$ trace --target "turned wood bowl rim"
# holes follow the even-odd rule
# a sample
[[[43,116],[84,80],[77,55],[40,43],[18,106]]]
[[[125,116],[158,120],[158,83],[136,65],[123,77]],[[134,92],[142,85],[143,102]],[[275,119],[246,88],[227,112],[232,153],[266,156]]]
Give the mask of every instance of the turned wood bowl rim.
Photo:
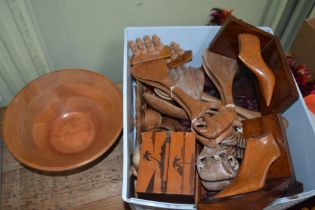
[[[123,106],[122,94],[118,87],[115,85],[116,84],[104,75],[95,71],[89,69],[83,68],[65,68],[63,69],[53,70],[53,71],[40,76],[36,78],[28,83],[14,95],[10,102],[7,106],[3,119],[3,139],[9,151],[13,156],[17,160],[24,165],[33,169],[46,172],[62,172],[74,170],[86,165],[94,161],[101,156],[107,152],[115,143],[117,141],[122,129],[122,123],[123,119],[121,118],[119,121],[119,127],[111,139],[108,140],[108,144],[98,151],[91,156],[82,161],[74,164],[70,164],[67,166],[47,166],[35,163],[22,157],[19,153],[15,152],[15,148],[11,148],[10,144],[7,143],[8,139],[7,121],[9,121],[8,117],[9,113],[13,111],[12,107],[18,97],[23,94],[23,92],[35,83],[40,80],[55,74],[59,74],[65,72],[79,72],[97,76],[95,77],[101,78],[108,83],[111,88],[111,91],[115,91],[118,96],[116,100],[119,102],[119,106],[115,107],[121,107],[121,109],[118,108],[117,111],[121,112],[122,117],[123,115],[122,105]]]

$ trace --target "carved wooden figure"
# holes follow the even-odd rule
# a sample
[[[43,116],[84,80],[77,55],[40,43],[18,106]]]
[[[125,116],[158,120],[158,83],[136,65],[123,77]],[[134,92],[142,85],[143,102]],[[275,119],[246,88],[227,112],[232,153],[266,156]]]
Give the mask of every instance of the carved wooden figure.
[[[179,196],[181,195],[193,198],[194,193],[195,169],[195,134],[191,132],[145,132],[142,135],[142,145],[140,155],[140,164],[138,174],[139,174],[136,187],[136,191],[139,195],[144,197],[152,195],[175,195]],[[161,197],[156,196],[155,199],[160,199]]]

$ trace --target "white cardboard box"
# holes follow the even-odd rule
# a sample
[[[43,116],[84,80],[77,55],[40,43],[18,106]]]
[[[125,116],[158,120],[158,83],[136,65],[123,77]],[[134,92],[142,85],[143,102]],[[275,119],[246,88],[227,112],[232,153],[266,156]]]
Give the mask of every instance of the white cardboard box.
[[[194,204],[178,204],[152,201],[135,198],[131,195],[130,190],[131,184],[130,177],[131,155],[134,148],[135,130],[134,126],[135,92],[135,84],[132,80],[128,58],[130,54],[127,44],[128,40],[134,40],[138,37],[156,34],[161,38],[161,42],[169,45],[171,41],[175,41],[180,44],[183,49],[188,50],[192,50],[193,54],[193,60],[187,65],[200,68],[201,64],[202,52],[209,44],[219,30],[220,26],[176,26],[174,27],[148,27],[126,28],[124,32],[124,57],[123,90],[123,134],[124,146],[123,150],[124,154],[123,161],[123,176],[122,197],[125,202],[129,203],[133,209],[196,209]],[[289,126],[287,130],[287,136],[297,180],[301,181],[304,185],[304,192],[296,196],[278,199],[273,202],[267,209],[281,209],[286,208],[302,200],[315,194],[315,169],[314,165],[315,159],[315,127],[312,123],[309,111],[308,112],[300,93],[299,100],[296,102],[286,111],[282,114],[289,120]],[[266,31],[272,33],[271,28],[261,28]]]

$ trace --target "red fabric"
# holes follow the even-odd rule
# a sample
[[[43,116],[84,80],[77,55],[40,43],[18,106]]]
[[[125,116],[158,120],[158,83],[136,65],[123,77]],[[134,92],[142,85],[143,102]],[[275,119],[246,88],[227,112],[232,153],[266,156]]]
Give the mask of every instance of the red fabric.
[[[304,97],[310,94],[315,93],[315,82],[313,78],[311,77],[310,70],[306,65],[296,64],[294,60],[291,56],[287,56],[288,63],[293,74],[301,92],[303,96]]]
[[[315,94],[311,94],[305,97],[304,98],[306,104],[309,110],[315,114]]]

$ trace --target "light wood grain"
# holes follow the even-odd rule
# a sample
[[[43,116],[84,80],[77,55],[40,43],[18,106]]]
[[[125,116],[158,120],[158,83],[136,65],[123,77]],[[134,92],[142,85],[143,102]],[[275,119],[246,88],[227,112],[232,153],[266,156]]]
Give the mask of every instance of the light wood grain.
[[[15,160],[4,145],[3,150],[2,189],[1,200],[1,209],[9,210],[14,209],[20,210],[37,209],[45,210],[46,209],[62,209],[66,210],[75,209],[106,209],[117,210],[128,209],[127,205],[122,202],[121,195],[122,165],[122,138],[113,147],[110,152],[104,155],[95,162],[89,165],[85,168],[78,171],[65,174],[60,174],[54,175],[40,172],[25,167]],[[0,108],[0,137],[3,138],[2,133],[2,119],[6,108]]]

